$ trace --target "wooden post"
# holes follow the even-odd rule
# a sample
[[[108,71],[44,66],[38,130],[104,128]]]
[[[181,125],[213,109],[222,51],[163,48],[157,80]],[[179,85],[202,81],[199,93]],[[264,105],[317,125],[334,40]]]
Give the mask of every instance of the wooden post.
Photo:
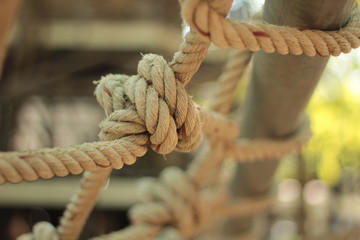
[[[3,65],[6,54],[6,51],[11,30],[21,3],[21,0],[1,0],[0,3],[0,78],[3,69]]]
[[[272,54],[257,51],[254,55],[254,66],[244,105],[243,118],[241,125],[241,135],[245,138],[282,138],[291,136],[301,123],[304,114],[304,110],[311,96],[326,65],[328,58],[319,56],[309,57],[304,55],[296,56],[291,55],[283,56],[276,53]],[[333,30],[338,29],[347,23],[354,0],[270,0],[266,0],[263,16],[264,21],[278,25],[284,25],[301,28],[309,28]],[[231,191],[234,198],[242,197],[263,196],[268,192],[277,164],[274,160],[270,162],[260,162],[244,164],[239,164],[234,178],[231,184]],[[224,234],[236,235],[251,225],[251,219],[232,219],[224,225],[223,230]]]

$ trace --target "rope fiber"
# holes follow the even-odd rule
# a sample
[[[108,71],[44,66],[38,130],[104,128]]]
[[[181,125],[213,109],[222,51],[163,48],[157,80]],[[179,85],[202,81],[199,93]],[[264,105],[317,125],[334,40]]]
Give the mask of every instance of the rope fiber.
[[[304,123],[295,135],[287,139],[274,139],[236,140],[239,135],[238,124],[227,117],[234,101],[236,86],[247,68],[253,51],[277,52],[281,54],[333,56],[348,52],[360,45],[360,30],[359,9],[355,7],[346,26],[336,31],[325,31],[278,26],[257,22],[236,22],[226,18],[232,1],[180,0],[182,17],[192,29],[186,36],[178,51],[169,63],[162,57],[154,54],[146,54],[139,63],[136,75],[109,74],[96,82],[95,94],[99,103],[104,109],[107,116],[100,125],[99,142],[87,143],[70,147],[45,149],[23,152],[0,152],[0,184],[8,182],[34,181],[40,178],[49,179],[55,176],[65,177],[69,174],[79,174],[85,171],[79,187],[67,206],[57,228],[46,222],[37,223],[33,228],[33,232],[20,236],[18,240],[70,240],[77,239],[102,189],[113,169],[121,169],[124,164],[134,164],[137,158],[147,153],[147,145],[160,154],[166,154],[174,151],[189,152],[199,147],[204,135],[207,140],[200,147],[199,152],[186,171],[173,167],[165,169],[158,179],[146,178],[140,188],[142,202],[132,207],[130,211],[131,226],[125,229],[94,238],[98,240],[123,239],[129,240],[162,239],[187,239],[196,237],[213,226],[220,219],[236,215],[253,215],[266,210],[271,206],[271,199],[240,199],[234,202],[229,197],[221,181],[221,170],[225,159],[230,158],[240,162],[255,161],[262,159],[272,161],[290,153],[298,153],[310,137],[308,124]],[[232,51],[223,72],[218,79],[218,87],[209,109],[198,106],[187,93],[185,88],[205,57],[211,42],[220,48],[231,47],[237,49]]]

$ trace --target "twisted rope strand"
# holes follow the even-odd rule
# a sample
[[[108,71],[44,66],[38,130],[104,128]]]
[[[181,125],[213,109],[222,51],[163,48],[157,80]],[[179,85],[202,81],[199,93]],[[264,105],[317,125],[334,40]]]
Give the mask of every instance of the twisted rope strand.
[[[235,201],[230,203],[228,197],[224,191],[206,190],[199,191],[195,189],[187,175],[175,167],[169,167],[161,174],[160,181],[149,179],[144,182],[143,198],[145,202],[135,206],[130,209],[130,215],[133,225],[129,228],[96,238],[97,240],[106,239],[110,236],[114,239],[142,239],[146,240],[159,233],[159,229],[163,229],[164,226],[169,224],[182,236],[186,239],[191,239],[207,230],[222,218],[236,216],[246,216],[262,212],[271,206],[272,199],[246,199]],[[149,238],[141,238],[141,232],[130,230],[136,226],[139,228],[147,226],[153,226],[154,230],[148,233]],[[164,235],[158,235],[159,239],[169,239]]]
[[[140,135],[143,140],[150,141],[158,152],[163,153],[172,152],[179,139],[178,150],[188,151],[196,147],[200,140],[200,116],[196,113],[194,104],[180,85],[186,85],[201,63],[206,54],[209,45],[197,38],[194,33],[190,32],[181,46],[179,53],[175,54],[172,66],[176,70],[179,80],[175,82],[175,74],[162,58],[152,55],[147,55],[139,64],[139,76],[129,77],[121,74],[118,79],[114,79],[110,76],[110,85],[100,84],[96,91],[97,98],[109,117],[101,124],[102,130],[99,137],[103,141],[119,139],[119,142],[131,134],[139,134],[145,130],[142,126],[146,110],[144,106],[147,84],[154,84],[155,89],[150,86],[148,98],[150,104],[146,106],[149,110],[154,107],[156,100],[160,101],[158,127],[150,122],[146,122],[148,133],[153,133],[149,138],[147,133]],[[71,240],[77,238],[89,214],[96,202],[97,196],[112,170],[107,169],[87,174],[83,178],[83,184],[76,193],[65,211],[58,230],[61,239]],[[117,149],[105,148],[104,154],[108,161],[112,159],[115,164],[99,165],[104,168],[115,167],[121,168],[124,163],[131,164],[135,162],[137,156],[129,153],[129,148],[134,149],[131,145],[125,146],[117,145]],[[188,99],[188,106],[177,108],[179,116],[187,111],[187,115],[182,122],[178,122],[180,118],[176,118],[177,122],[168,117],[170,113],[175,115],[175,104],[170,100],[174,100],[174,85],[177,85],[179,104],[183,103],[184,97]],[[166,127],[167,122],[172,124],[172,130],[181,125],[183,134],[179,136]],[[121,152],[128,162],[120,162],[112,157],[118,155],[116,150]],[[117,114],[124,122],[120,122],[120,126],[115,123],[113,117]],[[53,175],[47,171],[42,176],[49,178]],[[16,178],[14,172],[11,176],[17,181],[21,178]],[[135,107],[140,118],[132,111]],[[119,113],[115,111],[125,111],[125,116]],[[188,65],[188,72],[181,65]],[[126,102],[124,98],[126,96],[132,102]],[[112,103],[113,95],[117,103]],[[127,124],[128,120],[136,124]],[[35,163],[43,164],[42,160]],[[82,152],[75,152],[82,156]],[[149,113],[150,118],[155,116]],[[124,133],[124,127],[128,128]],[[82,157],[75,159],[80,161]],[[147,151],[145,147],[143,154]],[[114,88],[109,89],[109,85]],[[180,138],[175,140],[175,136]],[[103,160],[97,158],[94,160]]]
[[[210,109],[220,113],[225,114],[229,113],[231,107],[234,101],[234,98],[236,94],[236,88],[239,82],[243,75],[246,70],[252,55],[251,52],[246,49],[244,50],[231,50],[227,62],[222,72],[217,81],[218,85],[217,90],[214,97],[212,98],[213,100],[211,103]]]
[[[73,239],[78,239],[82,229],[93,207],[96,203],[98,197],[109,176],[111,173],[112,169],[109,168],[107,169],[94,172],[85,172],[81,180],[80,185],[73,196],[70,201],[67,205],[63,215],[60,220],[60,224],[57,229],[60,239],[64,239],[68,240]]]
[[[250,142],[246,140],[242,140],[235,143],[230,143],[227,147],[226,156],[231,158],[238,162],[248,162],[255,161],[259,159],[267,160],[278,159],[288,154],[293,153],[297,153],[301,152],[303,146],[307,142],[308,138],[302,139],[292,138],[294,139],[284,140],[283,141],[277,140],[251,140]]]
[[[246,144],[238,144],[226,145],[227,142],[232,143],[238,134],[233,134],[226,139],[223,143],[213,143],[216,138],[209,138],[211,148],[203,147],[195,160],[193,160],[186,173],[176,168],[166,168],[162,174],[160,182],[153,180],[146,180],[142,188],[142,198],[145,202],[139,205],[135,205],[130,211],[133,226],[154,225],[162,229],[166,225],[171,224],[175,227],[174,232],[178,231],[181,234],[175,234],[175,239],[183,239],[179,237],[184,235],[184,239],[195,236],[204,230],[209,228],[218,218],[227,216],[255,214],[268,209],[271,203],[270,199],[247,200],[229,204],[223,194],[216,194],[216,197],[208,201],[206,195],[202,195],[201,192],[205,193],[208,186],[206,184],[212,169],[219,167],[227,154],[236,150],[229,147],[230,146],[234,148],[239,147],[237,154],[241,156],[243,152],[247,152],[248,160],[252,160],[254,156],[248,153],[251,152],[258,157],[264,155],[271,158],[271,154],[275,155],[287,153],[293,150],[293,145],[291,141],[283,143],[284,142],[269,141],[269,144],[273,144],[277,146],[274,151],[270,151],[263,142],[257,143],[262,149],[254,151],[252,147],[252,143]],[[217,105],[224,109],[229,109],[227,105],[232,103],[231,101],[219,99],[221,103]],[[110,235],[119,239],[124,239],[124,230],[115,232]],[[158,239],[169,239],[169,235],[163,234],[158,236]],[[133,232],[130,239],[139,239],[138,233]],[[240,74],[236,74],[240,80],[242,69],[239,69]],[[233,82],[237,82],[233,79],[229,78],[223,78],[223,80],[229,79]],[[215,214],[211,209],[217,209],[218,213]],[[107,239],[108,235],[104,235],[101,239]],[[214,128],[209,132],[216,132]],[[197,221],[194,220],[194,216],[197,216]],[[247,64],[242,64],[244,69]],[[225,84],[220,86],[228,87]],[[240,159],[244,161],[245,157]],[[237,84],[232,83],[233,86]],[[276,145],[278,142],[280,146]]]
[[[84,170],[91,171],[96,171],[105,168],[112,168],[119,169],[125,164],[130,164],[134,163],[136,158],[144,155],[147,150],[146,146],[148,139],[147,135],[130,135],[118,140],[105,142],[86,143],[81,145],[69,147],[60,148],[44,149],[26,152],[13,152],[0,154],[0,183],[10,182],[15,183],[19,182],[23,180],[30,181],[34,181],[40,178],[48,179],[57,176],[63,177],[69,174],[81,174]]]
[[[210,108],[225,115],[229,113],[236,93],[236,88],[244,73],[250,61],[251,53],[247,50],[232,50],[229,55],[223,71],[217,80],[218,86],[214,99],[211,103]],[[210,149],[205,146],[201,149],[197,156],[191,163],[188,169],[188,173],[191,177],[196,185],[199,186],[204,185],[205,183],[209,185],[216,184],[221,167],[225,157],[225,153],[229,151],[229,149],[225,149],[224,144],[217,141],[216,132],[223,132],[222,127],[219,131],[219,126],[224,126],[224,124],[216,124],[218,127],[213,130],[211,134],[206,134],[209,140],[208,143]],[[238,135],[238,131],[236,131],[227,138],[228,143],[234,142]]]
[[[168,168],[162,174],[159,182],[149,181],[144,199],[149,200],[132,208],[131,215],[134,225],[122,231],[103,236],[97,239],[149,239],[155,237],[164,225],[171,224],[184,238],[196,236],[219,217],[234,214],[254,214],[270,206],[266,199],[252,200],[251,204],[244,208],[244,202],[234,203],[227,208],[229,201],[225,194],[219,192],[219,186],[206,185],[211,169],[220,167],[227,154],[241,161],[251,161],[259,158],[274,159],[291,151],[299,151],[304,139],[295,139],[283,141],[252,141],[233,144],[234,139],[238,136],[238,127],[222,115],[196,107],[184,88],[203,61],[211,41],[220,46],[246,47],[255,52],[261,48],[268,52],[273,52],[314,55],[335,55],[359,46],[358,15],[353,17],[344,32],[339,31],[327,32],[278,27],[264,24],[235,23],[224,19],[232,1],[183,0],[183,15],[195,20],[189,24],[205,38],[201,39],[191,32],[186,36],[186,40],[169,64],[161,57],[147,54],[139,64],[137,76],[111,75],[101,80],[97,86],[96,95],[99,102],[104,108],[108,116],[101,124],[100,143],[86,144],[69,148],[21,153],[0,153],[0,183],[7,181],[35,180],[39,177],[50,178],[55,175],[64,176],[70,173],[78,174],[85,170],[96,171],[85,173],[80,188],[68,205],[57,231],[50,225],[41,223],[34,226],[34,234],[26,234],[24,238],[43,240],[47,238],[76,239],[113,167],[120,169],[124,164],[133,164],[137,157],[146,153],[146,144],[150,143],[154,150],[164,154],[175,150],[190,151],[197,147],[201,138],[201,129],[210,136],[210,150],[192,164],[186,173],[176,168]],[[241,76],[250,58],[249,51],[244,51],[235,57],[231,57],[224,74],[219,78],[222,86],[218,94],[227,97],[221,98],[213,105],[215,110],[225,114],[229,111],[237,81]],[[215,138],[221,142],[215,149]],[[205,161],[205,157],[209,157],[210,161]],[[208,174],[200,174],[204,170]]]
[[[352,48],[357,48],[360,44],[360,27],[359,8],[355,7],[346,26],[338,30],[332,31],[324,31],[309,29],[300,29],[283,26],[278,26],[265,23],[256,22],[250,23],[233,21],[226,18],[226,14],[218,9],[214,4],[221,1],[191,0],[181,0],[182,12],[182,16],[192,29],[199,33],[203,39],[210,40],[217,46],[221,48],[232,47],[236,49],[242,49],[246,48],[253,52],[258,51],[261,49],[268,53],[277,52],[283,55],[288,54],[300,55],[304,54],[311,56],[319,55],[324,57],[332,55],[337,56],[341,53],[346,53],[350,52]]]
[[[149,141],[148,135],[140,133],[141,134],[124,136],[120,139],[116,140],[101,142],[87,143],[75,146],[60,148],[43,149],[25,152],[16,152],[0,153],[0,185],[7,182],[16,183],[23,181],[34,181],[40,178],[49,179],[55,176],[63,177],[72,174],[76,175],[86,171],[96,171],[106,168],[121,169],[124,164],[129,165],[133,164],[137,157],[143,156],[147,152],[146,145]],[[218,139],[234,139],[238,133],[238,128],[236,124],[221,115],[202,108],[198,107],[198,111],[202,122],[202,128],[205,134],[209,135],[214,133]]]
[[[19,182],[23,180],[30,181],[34,181],[40,178],[48,179],[57,176],[65,176],[69,174],[81,174],[84,170],[91,171],[96,171],[105,168],[111,168],[118,169],[122,168],[124,164],[131,165],[136,161],[136,157],[143,156],[147,150],[145,145],[149,142],[149,137],[144,134],[126,136],[118,140],[102,142],[88,143],[76,146],[61,148],[46,149],[19,153],[13,152],[0,154],[0,183],[10,182],[15,183]],[[307,140],[308,136],[281,141],[269,140],[243,140],[236,144],[230,142],[237,137],[238,129],[236,125],[219,114],[199,108],[200,115],[203,120],[202,130],[208,135],[214,134],[217,143],[220,139],[227,142],[226,156],[242,161],[256,160],[260,157],[266,159],[279,157],[293,151],[298,151]]]

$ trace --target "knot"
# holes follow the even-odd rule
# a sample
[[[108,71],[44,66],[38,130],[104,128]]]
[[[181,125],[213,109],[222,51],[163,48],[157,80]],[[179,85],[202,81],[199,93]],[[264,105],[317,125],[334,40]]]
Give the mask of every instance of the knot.
[[[201,126],[200,117],[196,108],[193,102],[186,92],[185,88],[180,82],[176,80],[173,70],[165,60],[160,56],[152,54],[146,54],[139,63],[138,68],[138,75],[131,76],[110,74],[102,78],[98,83],[95,93],[98,101],[105,110],[107,114],[107,118],[100,124],[101,130],[100,136],[101,140],[113,140],[121,138],[128,135],[139,134],[147,134],[151,145],[154,150],[162,154],[169,153],[175,149],[179,151],[191,151],[197,147],[201,139]]]
[[[33,228],[33,233],[24,234],[17,238],[19,240],[58,240],[60,239],[56,229],[54,226],[47,222],[39,222],[35,224]]]
[[[130,209],[130,218],[134,224],[169,225],[178,231],[182,236],[193,237],[197,235],[206,225],[213,214],[212,209],[209,205],[208,196],[207,192],[200,192],[197,186],[194,185],[186,173],[176,167],[168,167],[161,173],[159,181],[149,178],[142,182],[141,189],[141,200],[144,202],[136,205]]]

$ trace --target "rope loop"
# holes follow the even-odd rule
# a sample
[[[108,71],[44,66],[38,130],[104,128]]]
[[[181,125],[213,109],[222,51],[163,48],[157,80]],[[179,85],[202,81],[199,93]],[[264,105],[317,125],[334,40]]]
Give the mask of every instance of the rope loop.
[[[161,56],[153,54],[146,54],[139,63],[138,68],[138,75],[131,76],[123,75],[108,75],[102,78],[98,83],[95,93],[100,104],[105,110],[108,116],[100,125],[101,130],[100,137],[101,140],[114,140],[128,135],[137,134],[148,134],[153,150],[162,154],[167,154],[175,149],[184,152],[191,151],[197,147],[201,139],[201,125],[199,113],[193,102],[187,93],[184,87],[175,77],[174,72],[167,62]]]

